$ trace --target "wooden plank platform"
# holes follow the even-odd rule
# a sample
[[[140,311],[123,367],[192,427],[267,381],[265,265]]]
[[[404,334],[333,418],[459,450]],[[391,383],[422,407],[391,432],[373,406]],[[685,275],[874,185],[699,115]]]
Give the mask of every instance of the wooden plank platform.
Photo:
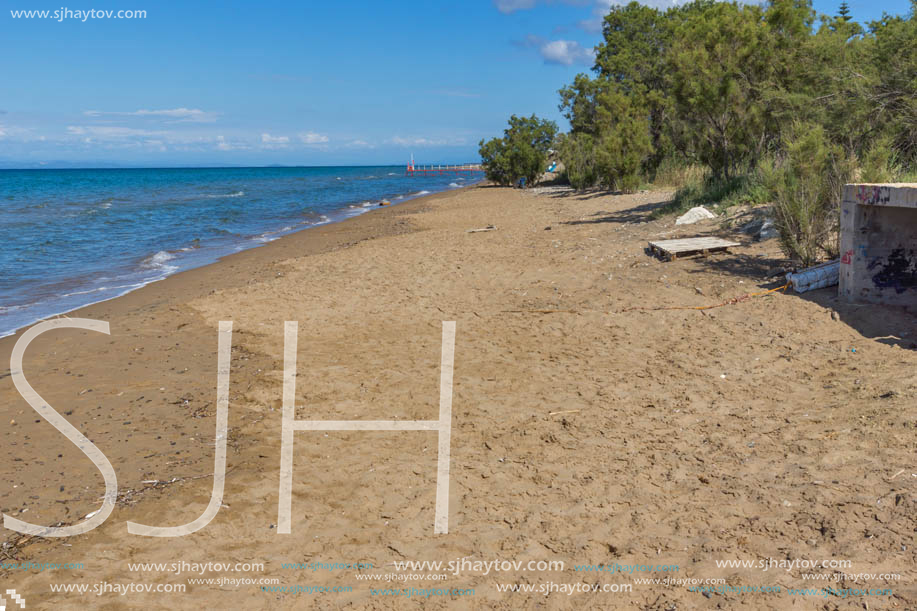
[[[649,242],[650,251],[671,262],[680,257],[696,254],[706,255],[713,252],[722,252],[733,246],[737,246],[740,244],[714,237],[700,237],[696,238],[690,238],[656,241]]]

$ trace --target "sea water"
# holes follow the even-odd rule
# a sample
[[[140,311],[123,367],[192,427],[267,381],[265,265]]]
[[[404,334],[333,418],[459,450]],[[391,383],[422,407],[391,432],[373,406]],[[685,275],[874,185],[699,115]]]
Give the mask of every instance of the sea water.
[[[134,169],[0,170],[0,337],[43,318],[114,297],[184,270],[214,262],[219,257],[275,240],[282,235],[361,214],[386,199],[395,204],[429,193],[468,185],[474,179],[454,176],[406,177],[403,166],[340,167]]]

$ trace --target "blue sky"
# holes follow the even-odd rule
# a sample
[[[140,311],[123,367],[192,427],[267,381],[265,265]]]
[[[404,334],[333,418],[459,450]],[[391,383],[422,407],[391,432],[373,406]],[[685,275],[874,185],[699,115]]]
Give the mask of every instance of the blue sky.
[[[133,166],[403,163],[413,151],[418,163],[471,161],[477,159],[477,141],[500,133],[509,114],[537,114],[564,123],[557,108],[557,90],[590,65],[590,49],[600,40],[599,20],[611,3],[607,0],[469,0],[462,2],[347,2],[273,1],[180,2],[169,0],[89,0],[77,5],[29,0],[1,0],[0,6],[0,166],[63,162]],[[146,10],[144,19],[13,19],[11,10],[59,10],[66,6],[71,10]],[[855,20],[867,21],[888,13],[908,13],[908,0],[849,1]],[[817,11],[835,14],[838,0],[815,0]]]

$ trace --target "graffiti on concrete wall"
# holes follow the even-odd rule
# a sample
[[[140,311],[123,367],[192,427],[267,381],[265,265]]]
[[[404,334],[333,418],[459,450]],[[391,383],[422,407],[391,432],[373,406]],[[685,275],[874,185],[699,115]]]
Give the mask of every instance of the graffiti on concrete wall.
[[[857,192],[857,200],[860,205],[880,205],[889,204],[891,192],[888,187],[884,187],[871,185],[859,185]]]
[[[909,290],[917,291],[917,250],[901,248],[896,248],[887,256],[875,257],[870,260],[867,267],[869,271],[876,273],[871,277],[876,288],[894,289],[899,294]]]

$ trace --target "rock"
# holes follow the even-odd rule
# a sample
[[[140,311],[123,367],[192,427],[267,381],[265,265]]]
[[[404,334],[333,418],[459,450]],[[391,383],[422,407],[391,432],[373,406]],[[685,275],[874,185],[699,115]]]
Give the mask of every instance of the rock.
[[[742,232],[752,236],[757,236],[759,233],[764,223],[765,219],[763,218],[757,218],[742,226]]]
[[[707,219],[715,218],[714,214],[702,206],[695,207],[676,219],[676,225],[691,224]]]
[[[779,234],[773,219],[769,217],[761,217],[753,220],[742,227],[743,232],[754,237],[758,241],[762,241],[773,238],[778,237]]]
[[[757,241],[762,241],[778,237],[779,233],[772,219],[766,219],[762,225],[761,228],[756,237]]]

